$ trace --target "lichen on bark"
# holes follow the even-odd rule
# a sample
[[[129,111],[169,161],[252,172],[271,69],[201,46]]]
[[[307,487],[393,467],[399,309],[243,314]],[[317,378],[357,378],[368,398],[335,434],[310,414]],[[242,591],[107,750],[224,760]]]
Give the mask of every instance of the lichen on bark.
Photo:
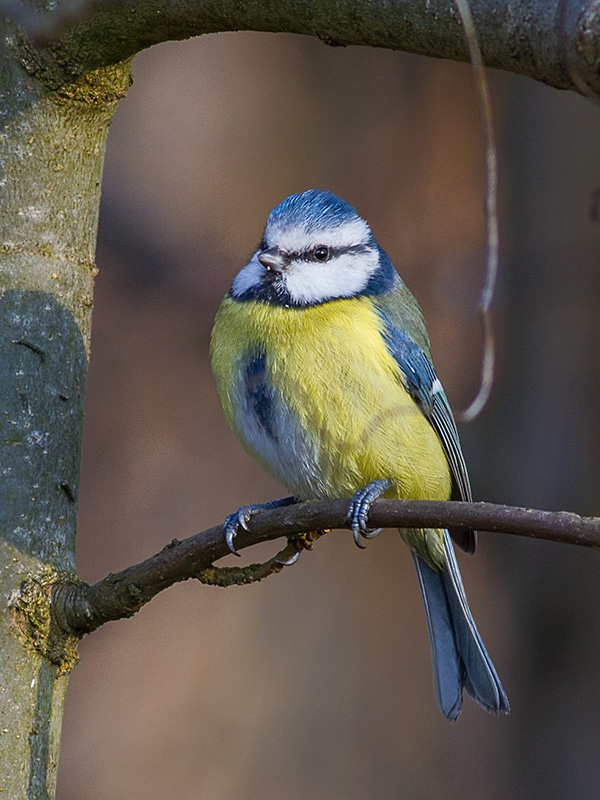
[[[57,677],[67,676],[78,662],[79,658],[77,651],[78,638],[68,634],[58,627],[51,612],[52,592],[56,586],[67,581],[71,583],[83,583],[76,576],[60,573],[50,567],[42,566],[38,572],[23,579],[18,589],[13,592],[8,601],[8,606],[14,634],[25,647],[31,649],[48,660],[57,667]]]
[[[54,797],[63,703],[68,673],[77,661],[76,638],[58,630],[50,615],[50,587],[74,572],[79,470],[95,267],[94,258],[103,160],[107,130],[116,104],[130,84],[128,63],[104,68],[57,87],[45,80],[48,72],[31,70],[30,48],[19,47],[19,37],[13,30],[0,47],[0,357],[0,641],[0,796],[33,799]]]

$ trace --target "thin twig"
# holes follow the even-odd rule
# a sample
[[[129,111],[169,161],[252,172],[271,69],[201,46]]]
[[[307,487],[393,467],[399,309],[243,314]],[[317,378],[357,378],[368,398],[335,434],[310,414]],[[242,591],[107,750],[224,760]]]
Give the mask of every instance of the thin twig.
[[[306,535],[288,539],[287,546],[266,562],[253,564],[241,567],[218,567],[213,565],[199,572],[193,576],[206,585],[225,587],[236,585],[247,585],[251,583],[258,582],[271,575],[281,572],[285,566],[291,566],[298,560],[300,553],[303,549],[312,549],[313,542],[324,532],[316,532]]]
[[[93,586],[66,579],[55,587],[53,595],[53,614],[56,622],[62,630],[79,636],[92,631],[109,621],[131,616],[159,592],[177,582],[198,576],[210,569],[215,561],[229,553],[220,525],[181,541],[174,539],[157,554],[116,574],[111,574]],[[369,516],[370,526],[377,528],[411,528],[416,527],[473,529],[513,534],[600,549],[600,517],[584,517],[568,512],[551,512],[484,503],[389,500],[379,500],[374,503]],[[310,502],[262,512],[251,518],[248,531],[241,530],[236,540],[236,548],[242,549],[258,543],[284,537],[295,542],[300,539],[296,547],[307,549],[318,535],[305,532],[347,528],[348,500]]]
[[[486,273],[479,304],[479,311],[483,335],[483,352],[481,368],[480,386],[476,396],[465,410],[457,415],[460,421],[469,422],[476,418],[487,404],[493,387],[495,368],[495,346],[491,310],[498,275],[499,253],[499,236],[497,203],[498,181],[497,151],[489,91],[482,55],[474,22],[468,0],[454,0],[461,18],[475,76],[484,131],[486,158],[486,188],[485,211],[487,238]]]

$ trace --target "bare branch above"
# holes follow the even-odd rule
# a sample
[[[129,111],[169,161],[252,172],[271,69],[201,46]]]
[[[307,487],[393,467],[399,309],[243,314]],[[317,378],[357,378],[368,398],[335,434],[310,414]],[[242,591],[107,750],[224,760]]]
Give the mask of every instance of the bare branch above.
[[[243,3],[232,0],[79,0],[67,14],[59,9],[36,18],[30,33],[34,44],[54,38],[49,45],[28,53],[23,65],[44,76],[46,84],[57,86],[74,81],[90,71],[126,60],[145,48],[167,40],[179,40],[206,33],[242,30],[310,34],[333,46],[367,45],[468,62],[469,53],[456,5],[448,0],[391,0],[304,0],[298,4],[281,0],[249,0]],[[558,88],[569,89],[592,95],[600,94],[600,1],[577,0],[469,0],[471,10],[485,65],[525,75]],[[15,0],[0,0],[0,13],[20,24],[27,38],[29,17],[14,13]],[[70,24],[65,34],[62,26]]]
[[[250,520],[247,531],[241,530],[235,542],[238,549],[282,537],[290,538],[291,544],[265,565],[252,565],[247,580],[220,581],[215,576],[214,561],[229,554],[220,525],[181,541],[174,539],[158,553],[143,562],[106,577],[93,586],[76,581],[57,584],[53,595],[53,614],[56,622],[64,632],[80,635],[91,632],[106,622],[131,616],[160,591],[179,581],[195,578],[214,584],[250,582],[280,571],[286,563],[293,563],[293,550],[310,549],[311,537],[294,545],[294,538],[316,531],[347,528],[348,500],[335,500],[304,503],[259,513]],[[386,528],[429,527],[440,528],[451,527],[512,534],[600,549],[600,518],[580,516],[570,512],[554,512],[483,503],[424,501],[380,500],[374,503],[369,519],[372,526]]]

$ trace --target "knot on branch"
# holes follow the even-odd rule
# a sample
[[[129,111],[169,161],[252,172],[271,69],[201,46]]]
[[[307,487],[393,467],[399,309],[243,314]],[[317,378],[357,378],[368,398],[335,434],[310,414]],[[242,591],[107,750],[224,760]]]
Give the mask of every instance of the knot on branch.
[[[12,593],[8,605],[10,611],[12,628],[17,637],[25,647],[36,651],[58,667],[58,675],[67,675],[79,661],[77,650],[78,637],[59,625],[51,609],[53,587],[63,584],[68,580],[68,586],[78,586],[78,579],[74,576],[65,576],[48,567],[44,567],[38,573],[23,580],[19,588]]]
[[[79,579],[57,582],[52,591],[51,613],[58,628],[79,638],[96,629],[111,619],[133,616],[150,599],[135,582],[111,573],[101,583],[98,587],[93,587]],[[113,616],[118,608],[118,617]]]

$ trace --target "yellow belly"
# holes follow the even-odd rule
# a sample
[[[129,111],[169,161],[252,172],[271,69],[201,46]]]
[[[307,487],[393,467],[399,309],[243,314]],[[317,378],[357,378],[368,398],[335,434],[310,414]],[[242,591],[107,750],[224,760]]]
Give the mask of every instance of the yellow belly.
[[[226,297],[217,316],[211,346],[214,376],[228,422],[249,451],[296,495],[304,499],[320,497],[347,497],[372,480],[391,477],[396,486],[387,496],[420,499],[448,499],[451,489],[450,470],[440,442],[435,432],[401,382],[398,365],[386,349],[382,336],[382,323],[369,297],[336,300],[322,305],[301,309],[280,307],[253,302],[241,303]],[[287,454],[265,448],[248,434],[247,426],[239,412],[240,401],[239,382],[249,352],[264,352],[272,386],[282,398],[291,418],[289,437],[283,434],[277,448],[297,448],[298,457],[284,458]],[[298,437],[306,436],[305,444],[298,444]]]

